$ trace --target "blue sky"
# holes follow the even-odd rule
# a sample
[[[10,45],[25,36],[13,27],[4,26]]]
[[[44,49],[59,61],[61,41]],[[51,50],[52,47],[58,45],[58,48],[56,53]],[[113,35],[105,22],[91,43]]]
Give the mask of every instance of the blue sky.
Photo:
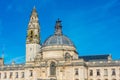
[[[39,18],[41,29],[41,36],[42,44],[48,36],[54,33],[54,30],[55,22],[59,17],[62,21],[63,29],[63,33],[69,37],[74,43],[80,56],[89,55],[108,54],[112,54],[113,59],[120,59],[120,35],[120,1],[118,0],[0,0],[0,53],[1,57],[4,50],[5,63],[10,63],[14,60],[18,63],[24,62],[25,60],[25,46],[26,36],[27,26],[29,21],[30,15],[34,5],[36,6],[38,14],[39,14]]]

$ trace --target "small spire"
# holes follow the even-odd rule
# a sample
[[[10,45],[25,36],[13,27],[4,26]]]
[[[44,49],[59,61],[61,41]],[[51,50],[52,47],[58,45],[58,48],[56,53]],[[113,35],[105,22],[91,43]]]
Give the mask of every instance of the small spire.
[[[30,22],[33,23],[34,22],[38,23],[38,16],[37,11],[35,6],[34,6],[31,13]]]
[[[62,27],[61,23],[62,21],[58,18],[57,22],[56,20],[55,31],[55,35],[62,35]]]
[[[36,8],[34,5],[32,12],[32,13],[31,17],[33,15],[37,15]]]

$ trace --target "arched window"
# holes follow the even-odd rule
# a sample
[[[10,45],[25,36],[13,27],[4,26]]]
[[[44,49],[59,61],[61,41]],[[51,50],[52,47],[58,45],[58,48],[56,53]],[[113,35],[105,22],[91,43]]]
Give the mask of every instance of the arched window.
[[[51,76],[56,75],[56,67],[55,62],[51,62],[50,67],[50,75],[53,75]]]

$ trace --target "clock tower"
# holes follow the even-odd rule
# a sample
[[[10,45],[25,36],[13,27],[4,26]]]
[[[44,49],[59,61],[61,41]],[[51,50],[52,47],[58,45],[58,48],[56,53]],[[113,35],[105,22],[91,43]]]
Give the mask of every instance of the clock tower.
[[[35,57],[37,54],[38,52],[39,54],[41,46],[40,43],[40,27],[38,19],[38,15],[36,11],[36,10],[35,6],[32,11],[32,12],[28,26],[27,32],[26,43],[26,62],[29,62],[34,61]]]

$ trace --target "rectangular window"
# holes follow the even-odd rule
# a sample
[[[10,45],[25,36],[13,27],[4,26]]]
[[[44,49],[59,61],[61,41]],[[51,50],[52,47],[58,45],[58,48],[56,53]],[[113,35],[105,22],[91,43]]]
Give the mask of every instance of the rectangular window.
[[[106,69],[104,69],[104,76],[108,76],[108,70]]]
[[[18,78],[18,72],[16,72],[16,78]]]
[[[7,73],[5,71],[4,76],[5,80],[7,77]]]
[[[93,76],[93,70],[90,70],[90,71],[89,75],[92,76]]]
[[[95,70],[97,71],[97,76],[100,76],[100,69]]]
[[[33,75],[33,71],[31,69],[30,71],[30,77],[34,76]]]
[[[24,72],[20,73],[22,74],[21,78],[24,78]]]
[[[10,74],[9,78],[12,78],[13,73],[11,71]]]
[[[116,74],[115,69],[112,69],[112,76],[115,76]]]
[[[76,68],[75,71],[75,75],[79,75],[78,68]]]

